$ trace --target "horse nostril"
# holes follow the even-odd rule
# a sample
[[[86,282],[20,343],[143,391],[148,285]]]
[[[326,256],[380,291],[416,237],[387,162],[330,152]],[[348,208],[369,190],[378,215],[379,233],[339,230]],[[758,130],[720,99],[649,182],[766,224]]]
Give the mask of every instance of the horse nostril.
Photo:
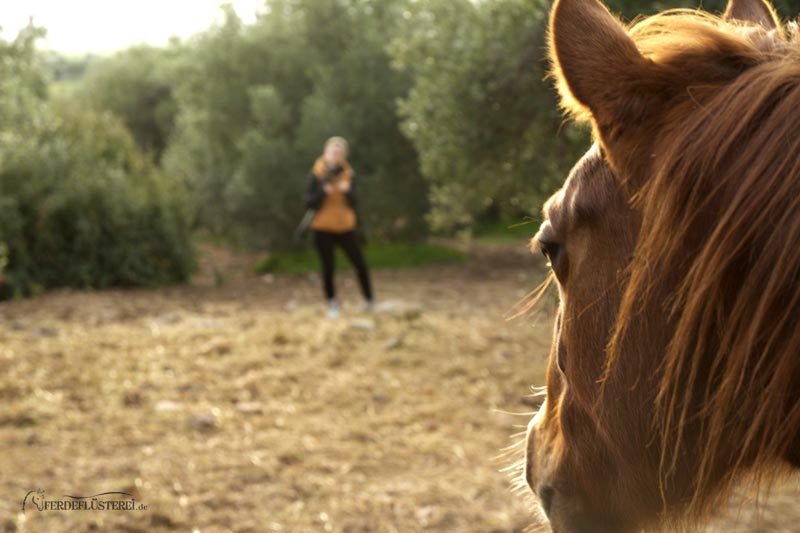
[[[550,516],[553,500],[555,496],[555,490],[552,486],[544,485],[540,486],[537,492],[540,499],[542,507],[546,515]]]

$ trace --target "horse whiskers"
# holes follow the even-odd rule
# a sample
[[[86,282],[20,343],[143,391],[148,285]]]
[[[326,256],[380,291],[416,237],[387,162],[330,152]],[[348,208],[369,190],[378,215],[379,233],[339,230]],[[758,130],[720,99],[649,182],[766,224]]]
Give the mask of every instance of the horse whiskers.
[[[546,278],[535,288],[523,297],[509,309],[505,317],[506,321],[514,320],[530,313],[540,301],[555,278],[554,274],[551,271]]]
[[[520,453],[525,451],[524,450],[526,440],[524,438],[506,447],[501,449],[499,454],[493,457],[492,456],[492,461],[506,463],[510,460],[516,461],[520,459]],[[510,465],[501,468],[501,472],[507,471],[515,466],[517,462],[515,462]]]
[[[539,398],[538,397],[546,396],[547,391],[547,387],[548,386],[545,385],[541,386],[531,386],[532,394],[525,397]]]
[[[535,415],[535,412],[529,412],[531,411],[523,412],[515,412],[507,411],[499,409],[492,409],[492,412],[511,416],[524,417],[529,417]],[[534,397],[534,395],[529,395],[529,397]]]

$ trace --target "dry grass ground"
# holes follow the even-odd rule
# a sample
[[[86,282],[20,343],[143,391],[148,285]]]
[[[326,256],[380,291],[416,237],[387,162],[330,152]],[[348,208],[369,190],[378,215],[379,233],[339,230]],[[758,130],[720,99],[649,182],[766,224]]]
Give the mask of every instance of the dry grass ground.
[[[34,299],[0,305],[0,532],[81,532],[88,531],[311,532],[520,532],[533,521],[526,499],[510,494],[504,461],[495,459],[528,420],[512,414],[533,411],[529,385],[541,384],[551,327],[548,319],[505,321],[503,315],[541,276],[527,257],[489,250],[467,267],[443,267],[375,273],[379,297],[411,304],[368,316],[356,312],[357,295],[349,274],[339,277],[345,304],[341,321],[324,320],[316,280],[303,276],[254,277],[241,273],[252,258],[229,257],[218,251],[207,255],[202,274],[192,286],[153,291],[55,292]],[[38,487],[50,498],[114,491],[131,492],[146,511],[20,511],[25,493]],[[778,531],[800,531],[795,492],[787,492],[767,517]],[[210,271],[225,270],[228,283],[217,289]],[[746,516],[740,531],[757,531]]]
[[[521,531],[530,519],[524,500],[510,496],[503,462],[494,459],[527,420],[504,412],[531,412],[525,397],[532,383],[541,382],[549,325],[504,321],[503,314],[535,281],[535,272],[501,267],[493,271],[478,265],[375,273],[379,297],[412,304],[371,315],[357,313],[357,294],[349,275],[340,276],[345,307],[341,321],[324,320],[317,282],[305,276],[249,277],[227,272],[228,284],[218,289],[208,277],[191,286],[154,291],[60,292],[0,306],[0,359],[2,366],[0,428],[0,531],[60,532],[91,531],[497,531]],[[128,491],[149,509],[129,512],[19,511],[25,493],[40,487],[49,497]]]

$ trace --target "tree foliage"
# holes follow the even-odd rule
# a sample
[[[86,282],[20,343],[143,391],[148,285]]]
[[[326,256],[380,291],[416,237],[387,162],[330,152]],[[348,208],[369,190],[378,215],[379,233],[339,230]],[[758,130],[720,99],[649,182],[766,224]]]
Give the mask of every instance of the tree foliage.
[[[324,139],[335,134],[350,138],[365,200],[361,216],[369,233],[390,239],[424,235],[427,226],[440,232],[468,231],[496,220],[536,216],[539,204],[558,184],[588,142],[588,132],[564,121],[546,73],[545,34],[550,0],[268,0],[257,22],[245,25],[228,5],[219,22],[189,41],[160,50],[135,47],[89,69],[85,86],[89,99],[121,116],[143,148],[163,154],[162,163],[168,174],[180,177],[189,187],[198,225],[258,246],[288,246],[291,229],[302,214],[303,180]],[[693,0],[607,0],[610,8],[628,20],[669,8],[698,7]],[[705,8],[719,13],[724,7],[724,0],[707,0]],[[788,16],[789,0],[777,0],[776,6]]]
[[[390,45],[395,68],[412,75],[412,88],[400,103],[404,132],[412,140],[419,155],[423,176],[429,181],[431,209],[427,217],[434,229],[449,231],[479,227],[489,219],[520,219],[537,215],[540,202],[556,188],[589,142],[588,132],[564,121],[548,78],[548,66],[545,56],[547,18],[552,2],[543,0],[425,0],[407,3],[401,30]],[[627,20],[673,8],[698,8],[694,0],[608,0],[607,5]],[[724,0],[709,0],[705,8],[720,13],[725,7]],[[788,2],[776,2],[777,8],[788,8]]]
[[[517,218],[534,213],[537,205],[576,156],[586,139],[585,133],[562,125],[555,98],[544,79],[546,74],[543,51],[547,10],[544,2],[536,0],[489,0],[477,3],[466,0],[430,0],[410,4],[405,14],[404,32],[391,43],[396,68],[410,73],[415,83],[400,105],[405,133],[412,139],[420,156],[422,172],[430,182],[432,209],[428,217],[435,230],[471,229],[484,218]]]
[[[124,126],[112,115],[61,105],[48,100],[46,81],[37,62],[35,42],[42,32],[32,27],[24,30],[10,43],[0,41],[0,216],[0,240],[5,270],[0,289],[1,295],[22,294],[41,288],[62,286],[101,287],[116,285],[146,285],[186,280],[193,262],[188,239],[186,209],[180,185],[166,179],[138,149]]]
[[[206,229],[249,245],[273,249],[290,247],[293,228],[305,212],[302,199],[308,173],[326,138],[339,134],[351,140],[351,157],[363,199],[360,219],[367,233],[381,240],[416,239],[431,229],[448,234],[471,231],[501,221],[537,216],[541,201],[555,189],[589,142],[588,132],[564,121],[549,80],[545,51],[549,0],[267,0],[255,23],[245,24],[230,6],[223,6],[218,22],[192,38],[163,47],[136,46],[108,57],[79,60],[35,52],[35,43],[42,30],[27,27],[13,42],[0,41],[0,283],[24,291],[36,286],[95,286],[148,284],[185,279],[191,268],[190,229]],[[610,8],[626,20],[675,7],[696,7],[694,0],[606,0]],[[795,14],[789,0],[775,2],[783,17]],[[706,0],[705,9],[722,11],[725,0]]]
[[[176,105],[173,96],[172,63],[181,52],[177,47],[159,48],[142,45],[124,50],[106,58],[92,62],[83,77],[79,104],[83,107],[100,111],[110,111],[123,121],[141,149],[158,161],[167,146],[175,119]]]
[[[427,208],[426,184],[421,178],[414,148],[401,132],[395,103],[411,85],[407,75],[393,70],[385,46],[402,1],[272,0],[266,13],[253,25],[244,25],[229,7],[222,21],[187,44],[186,53],[176,71],[175,92],[178,108],[175,136],[165,155],[165,169],[184,178],[192,191],[200,225],[235,236],[252,245],[276,247],[289,246],[293,229],[303,214],[302,195],[309,171],[327,137],[341,134],[352,143],[351,159],[367,209],[361,215],[367,233],[385,238],[417,236],[425,231],[422,216]]]

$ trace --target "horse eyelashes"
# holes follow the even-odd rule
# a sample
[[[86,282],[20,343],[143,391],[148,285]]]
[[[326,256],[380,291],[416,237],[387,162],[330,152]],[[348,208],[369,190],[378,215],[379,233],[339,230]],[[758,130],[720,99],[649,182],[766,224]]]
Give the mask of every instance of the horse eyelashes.
[[[548,261],[548,265],[552,267],[552,263],[554,263],[560,251],[560,246],[558,243],[543,241],[539,240],[539,248],[542,254]]]

